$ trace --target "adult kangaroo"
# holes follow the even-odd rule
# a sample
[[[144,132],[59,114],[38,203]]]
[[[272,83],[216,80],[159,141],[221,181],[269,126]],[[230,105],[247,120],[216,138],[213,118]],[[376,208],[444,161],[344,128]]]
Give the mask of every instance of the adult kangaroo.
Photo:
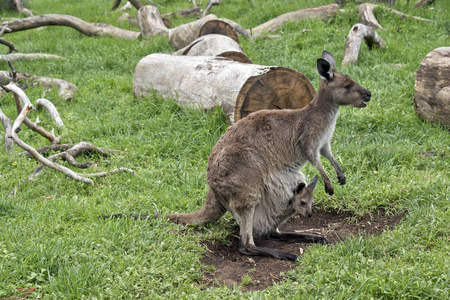
[[[318,74],[323,78],[316,96],[305,108],[292,110],[264,110],[255,112],[235,123],[221,137],[210,154],[207,170],[207,181],[210,188],[205,203],[201,209],[191,213],[169,214],[167,219],[185,224],[202,224],[215,221],[224,215],[228,209],[240,225],[240,244],[239,251],[243,254],[268,256],[280,259],[295,260],[297,256],[275,249],[256,247],[253,236],[263,236],[272,239],[328,243],[326,238],[296,233],[280,233],[277,228],[291,216],[299,213],[306,217],[311,217],[312,193],[317,181],[317,177],[306,187],[305,176],[300,170],[308,161],[317,168],[325,185],[325,190],[328,194],[333,195],[333,186],[320,161],[320,155],[326,157],[334,167],[340,184],[345,184],[345,177],[331,151],[330,143],[335,127],[339,106],[344,105],[364,108],[371,97],[371,93],[348,76],[335,72],[335,58],[326,50],[317,61]],[[304,211],[292,207],[297,204],[308,208]],[[136,218],[145,218],[149,216],[130,215]]]

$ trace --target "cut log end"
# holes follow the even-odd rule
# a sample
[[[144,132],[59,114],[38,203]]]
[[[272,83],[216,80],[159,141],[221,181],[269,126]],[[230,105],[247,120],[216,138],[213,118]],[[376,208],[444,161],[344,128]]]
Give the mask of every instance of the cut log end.
[[[448,80],[450,77],[450,47],[442,47],[434,50],[426,56],[420,65],[417,72],[414,90],[415,91],[414,104],[415,111],[422,120],[443,124],[450,126],[450,84]]]
[[[211,20],[207,22],[201,27],[201,28],[199,32],[199,37],[209,34],[219,34],[227,36],[231,38],[238,43],[239,43],[239,39],[237,33],[231,25],[224,21],[220,20]]]
[[[219,56],[227,58],[243,63],[247,63],[252,64],[252,62],[249,58],[248,56],[241,52],[235,51],[229,51],[218,54],[218,56]]]
[[[287,68],[278,67],[262,75],[249,78],[241,89],[236,101],[234,118],[235,122],[245,117],[253,112],[264,109],[297,109],[306,106],[314,97],[316,92],[308,79],[300,73]]]

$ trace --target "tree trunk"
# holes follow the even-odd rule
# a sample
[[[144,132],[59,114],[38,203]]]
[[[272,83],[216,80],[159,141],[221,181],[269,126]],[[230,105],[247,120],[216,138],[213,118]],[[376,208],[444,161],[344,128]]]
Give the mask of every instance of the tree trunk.
[[[376,47],[384,47],[385,43],[372,28],[367,26],[363,24],[355,24],[351,29],[347,37],[345,48],[344,57],[341,65],[346,65],[356,63],[358,59],[361,44],[363,39],[369,48]]]
[[[208,34],[200,37],[184,48],[174,53],[179,55],[196,56],[219,56],[228,58],[237,61],[244,63],[252,63],[248,56],[242,52],[242,49],[239,44],[230,37],[218,34]]]
[[[331,4],[329,5],[322,6],[311,8],[303,9],[286,13],[268,21],[256,27],[251,29],[251,34],[259,35],[265,32],[272,32],[276,30],[283,25],[289,22],[298,22],[308,18],[320,18],[326,21],[332,18],[336,17],[338,10],[338,4]]]
[[[416,76],[415,87],[414,107],[417,114],[424,120],[436,123],[440,123],[450,126],[450,47],[442,47],[434,50],[427,55],[421,63],[418,69]]]
[[[136,97],[149,96],[152,88],[167,98],[174,98],[183,106],[198,107],[209,110],[217,106],[222,107],[230,122],[233,123],[255,111],[263,109],[269,109],[300,108],[305,106],[315,97],[315,91],[309,80],[302,74],[294,70],[282,67],[256,65],[252,64],[245,64],[227,59],[202,56],[180,56],[168,54],[151,54],[140,60],[136,67],[133,83],[133,91]]]

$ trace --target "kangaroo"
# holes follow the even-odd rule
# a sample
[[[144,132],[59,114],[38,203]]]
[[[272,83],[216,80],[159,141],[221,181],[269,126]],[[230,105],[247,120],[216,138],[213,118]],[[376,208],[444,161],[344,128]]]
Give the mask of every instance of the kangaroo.
[[[190,213],[170,214],[166,216],[170,221],[196,225],[217,221],[228,211],[233,215],[240,227],[240,243],[239,250],[241,254],[267,256],[287,260],[296,260],[297,256],[275,249],[257,247],[254,242],[254,236],[263,236],[267,238],[300,242],[311,242],[328,243],[326,238],[298,233],[281,233],[277,228],[295,212],[307,217],[311,216],[309,208],[312,203],[312,191],[316,185],[317,178],[306,187],[305,175],[299,170],[308,162],[317,168],[323,180],[326,193],[333,195],[334,189],[320,161],[320,154],[328,159],[337,173],[338,182],[342,185],[346,183],[346,178],[338,163],[332,154],[330,143],[335,127],[339,106],[365,107],[371,97],[371,93],[348,76],[335,71],[335,57],[325,50],[317,61],[317,70],[322,79],[316,96],[305,108],[290,110],[262,110],[253,113],[230,126],[213,148],[209,158],[207,169],[207,181],[210,188],[204,206],[197,211]],[[294,203],[300,203],[304,209],[293,209]],[[146,218],[146,215],[131,215],[136,218]],[[110,217],[119,217],[124,215],[114,215]]]

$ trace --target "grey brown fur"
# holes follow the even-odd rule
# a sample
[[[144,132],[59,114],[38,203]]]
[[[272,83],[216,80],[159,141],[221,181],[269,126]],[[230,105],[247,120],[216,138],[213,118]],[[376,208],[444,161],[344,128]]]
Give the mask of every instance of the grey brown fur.
[[[326,192],[332,196],[334,189],[320,161],[320,155],[326,157],[334,167],[340,184],[345,184],[346,179],[331,151],[330,143],[335,127],[339,106],[343,105],[359,107],[365,107],[371,96],[370,92],[347,76],[334,71],[335,59],[329,52],[324,51],[322,58],[317,59],[318,74],[323,78],[316,96],[305,108],[294,110],[264,110],[253,113],[229,127],[213,148],[207,167],[207,181],[210,189],[203,207],[198,211],[191,213],[170,214],[166,217],[173,221],[185,224],[202,224],[215,221],[224,215],[227,210],[234,216],[240,226],[240,252],[247,255],[258,255],[269,256],[281,259],[296,260],[296,256],[279,250],[257,247],[254,243],[253,236],[263,236],[274,239],[327,243],[326,238],[295,233],[280,233],[277,228],[293,214],[300,214],[306,217],[311,217],[312,194],[317,178],[307,188],[295,189],[299,185],[305,187],[305,176],[300,170],[308,161],[317,168],[324,182]],[[290,206],[305,202],[309,209],[295,209]],[[290,201],[294,195],[294,201]]]

